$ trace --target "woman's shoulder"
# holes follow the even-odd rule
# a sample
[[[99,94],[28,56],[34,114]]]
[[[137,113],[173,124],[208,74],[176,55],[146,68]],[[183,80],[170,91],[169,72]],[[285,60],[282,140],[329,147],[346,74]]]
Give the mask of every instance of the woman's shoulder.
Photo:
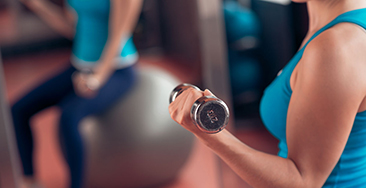
[[[325,68],[334,67],[335,64],[337,67],[344,70],[344,66],[352,68],[362,69],[366,72],[366,30],[358,25],[351,23],[340,23],[325,31],[320,34],[310,42],[304,51],[303,58],[309,65],[318,66],[325,66]]]
[[[311,41],[305,49],[299,64],[298,76],[306,79],[311,78],[315,80],[327,80],[327,84],[336,83],[337,89],[342,89],[340,85],[344,85],[343,89],[352,90],[362,90],[361,93],[365,93],[366,91],[366,32],[361,28],[355,24],[347,23],[341,23],[323,32]]]

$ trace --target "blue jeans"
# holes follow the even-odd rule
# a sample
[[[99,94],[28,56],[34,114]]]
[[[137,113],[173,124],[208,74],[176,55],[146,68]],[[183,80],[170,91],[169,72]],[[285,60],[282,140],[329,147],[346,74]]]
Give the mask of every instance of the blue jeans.
[[[30,118],[38,112],[48,107],[55,105],[59,106],[62,112],[59,126],[60,140],[62,140],[62,146],[69,167],[71,178],[71,188],[78,188],[82,187],[84,166],[84,148],[82,139],[78,129],[79,122],[85,117],[89,115],[101,113],[113,104],[133,86],[135,79],[135,74],[134,67],[116,70],[107,82],[99,91],[96,97],[89,99],[81,97],[75,94],[73,87],[71,76],[77,70],[73,67],[71,67],[47,81],[36,88],[29,93],[12,106],[13,123],[15,128],[16,138],[23,169],[25,175],[29,176],[33,176],[33,140],[29,122]]]

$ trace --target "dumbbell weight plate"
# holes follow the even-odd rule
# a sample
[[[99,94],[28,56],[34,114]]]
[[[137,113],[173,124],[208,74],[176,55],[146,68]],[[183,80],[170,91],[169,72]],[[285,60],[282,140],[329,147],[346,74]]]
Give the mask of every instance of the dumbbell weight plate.
[[[215,133],[219,132],[225,128],[228,123],[229,119],[229,110],[226,104],[221,100],[215,97],[211,96],[205,96],[196,100],[191,109],[191,110],[190,114],[193,121],[200,130],[206,133]]]

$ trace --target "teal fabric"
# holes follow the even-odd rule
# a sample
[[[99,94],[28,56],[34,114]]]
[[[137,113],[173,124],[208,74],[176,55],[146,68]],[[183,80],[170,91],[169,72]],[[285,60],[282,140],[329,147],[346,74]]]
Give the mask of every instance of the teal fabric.
[[[68,3],[71,8],[75,10],[77,17],[76,33],[74,38],[73,49],[73,55],[84,63],[94,63],[99,60],[101,56],[106,43],[108,38],[109,26],[110,4],[110,0],[67,0]],[[122,40],[119,54],[116,58],[121,61],[128,59],[129,56],[137,55],[137,51],[130,35]]]
[[[358,9],[343,14],[338,17],[314,34],[306,45],[296,53],[290,61],[283,69],[275,79],[266,89],[262,98],[260,106],[260,111],[261,117],[266,127],[279,141],[279,156],[286,158],[288,153],[288,150],[286,138],[286,121],[289,103],[292,93],[290,85],[290,77],[296,65],[302,57],[304,50],[310,41],[324,31],[337,24],[343,22],[348,22],[356,24],[366,29],[366,9]],[[366,187],[366,110],[356,115],[351,133],[347,142],[344,150],[337,164],[323,186],[327,188],[330,187],[334,188],[339,187]]]

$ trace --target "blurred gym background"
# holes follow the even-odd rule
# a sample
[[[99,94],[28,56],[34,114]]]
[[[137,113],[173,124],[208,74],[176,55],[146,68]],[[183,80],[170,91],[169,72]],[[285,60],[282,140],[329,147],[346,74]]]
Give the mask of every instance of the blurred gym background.
[[[271,153],[277,153],[277,141],[264,129],[259,116],[259,102],[264,89],[269,84],[297,50],[307,30],[306,8],[304,4],[295,4],[285,0],[222,0],[220,4],[221,25],[225,63],[228,73],[222,75],[230,82],[228,99],[232,106],[231,112],[235,118],[232,129],[238,137],[253,147]],[[192,83],[202,87],[208,82],[203,75],[205,67],[204,57],[210,55],[202,51],[202,12],[202,7],[207,5],[199,5],[199,0],[145,0],[140,18],[134,32],[134,41],[140,54],[139,67],[157,67],[172,74],[182,82]],[[71,52],[72,41],[65,39],[56,33],[24,6],[16,0],[0,0],[0,46],[5,75],[7,98],[10,105],[23,94],[40,82],[66,66]],[[64,163],[58,148],[58,143],[55,138],[58,114],[57,109],[53,108],[43,112],[33,119],[36,148],[36,163],[38,175],[46,187],[61,188],[66,186],[67,177]],[[176,180],[163,187],[180,188],[250,187],[231,172],[204,146],[196,142],[190,157]],[[62,7],[64,0],[49,0]],[[209,40],[215,41],[216,37]]]

